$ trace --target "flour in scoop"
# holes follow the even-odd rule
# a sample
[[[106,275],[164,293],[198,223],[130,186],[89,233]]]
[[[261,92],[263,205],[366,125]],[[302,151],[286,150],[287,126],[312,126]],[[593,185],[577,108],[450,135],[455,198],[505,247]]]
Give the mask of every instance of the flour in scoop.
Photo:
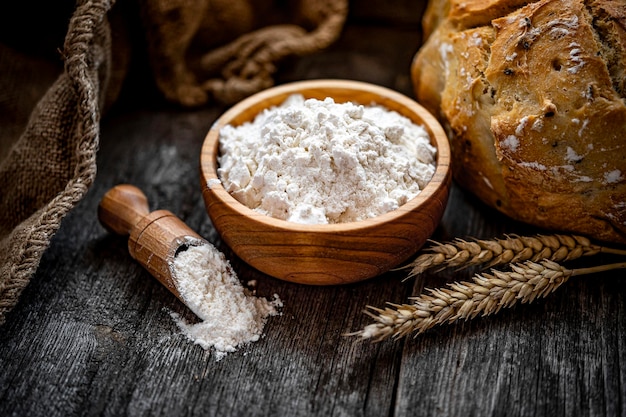
[[[234,352],[242,345],[256,341],[261,337],[267,318],[278,314],[277,309],[283,305],[276,294],[273,301],[257,297],[244,288],[224,255],[211,245],[203,244],[196,246],[191,246],[177,254],[171,264],[174,279],[178,290],[185,303],[197,316],[201,321],[197,323],[188,323],[179,317],[175,316],[178,325],[188,338],[205,349],[214,348],[217,361],[230,352]]]
[[[220,130],[220,153],[218,174],[226,190],[242,203],[259,212],[279,219],[308,224],[341,223],[363,220],[392,211],[418,195],[434,174],[436,149],[431,145],[427,131],[399,113],[375,105],[365,106],[353,103],[336,103],[331,97],[323,100],[307,99],[298,94],[290,96],[282,105],[263,110],[253,121],[237,126],[227,125]]]

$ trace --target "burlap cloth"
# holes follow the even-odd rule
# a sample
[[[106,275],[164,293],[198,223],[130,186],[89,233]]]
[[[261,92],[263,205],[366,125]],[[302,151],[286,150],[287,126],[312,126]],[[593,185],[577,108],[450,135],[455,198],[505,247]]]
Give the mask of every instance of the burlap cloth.
[[[121,43],[112,48],[112,34],[124,33],[112,30],[112,13],[119,8],[113,0],[78,0],[68,26],[62,53],[64,70],[31,112],[26,127],[0,163],[0,324],[5,322],[7,313],[15,306],[22,292],[37,269],[41,258],[64,218],[85,195],[96,176],[96,155],[99,144],[99,126],[102,113],[117,97],[127,63],[127,56]],[[280,2],[283,6],[288,3],[290,8],[272,9],[270,0],[139,0],[138,6],[146,35],[147,52],[156,86],[168,100],[184,106],[198,106],[217,102],[231,103],[273,84],[272,76],[282,58],[315,52],[330,45],[339,35],[347,15],[347,0],[326,0]],[[202,42],[202,35],[213,43]]]

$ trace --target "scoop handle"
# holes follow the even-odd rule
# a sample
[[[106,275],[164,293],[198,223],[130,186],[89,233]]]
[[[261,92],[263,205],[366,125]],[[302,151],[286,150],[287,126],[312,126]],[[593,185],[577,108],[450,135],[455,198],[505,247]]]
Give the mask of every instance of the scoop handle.
[[[98,207],[98,217],[101,224],[108,230],[119,235],[129,235],[131,231],[140,221],[143,218],[149,214],[149,204],[146,195],[138,188],[132,185],[126,184],[120,184],[109,190],[103,197]]]
[[[171,212],[166,210],[158,210],[150,212],[148,200],[145,194],[137,187],[127,184],[119,184],[104,194],[98,207],[98,218],[102,225],[111,232],[121,235],[128,236],[128,250],[132,258],[139,262],[145,269],[184,303],[184,299],[180,295],[173,275],[172,262],[179,250],[189,246],[197,246],[209,243]]]

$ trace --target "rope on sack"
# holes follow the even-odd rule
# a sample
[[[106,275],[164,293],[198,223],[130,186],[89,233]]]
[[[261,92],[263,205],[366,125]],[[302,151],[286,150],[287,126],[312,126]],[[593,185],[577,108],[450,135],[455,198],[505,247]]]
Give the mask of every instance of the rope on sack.
[[[204,82],[203,86],[217,101],[228,104],[233,103],[274,84],[272,76],[277,70],[276,63],[289,56],[300,56],[313,53],[330,46],[340,35],[348,13],[348,0],[318,0],[301,3],[298,13],[313,21],[316,26],[314,30],[307,32],[303,27],[291,24],[270,26],[243,35],[231,43],[211,51],[203,56],[201,62],[202,69],[207,72],[220,73],[223,78],[214,78]]]

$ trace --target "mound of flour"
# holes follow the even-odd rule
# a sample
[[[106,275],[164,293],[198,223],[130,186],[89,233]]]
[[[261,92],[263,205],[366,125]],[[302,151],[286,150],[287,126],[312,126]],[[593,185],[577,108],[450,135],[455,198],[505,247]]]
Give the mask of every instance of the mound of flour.
[[[364,220],[394,210],[416,196],[434,175],[436,149],[431,145],[426,130],[398,113],[379,106],[365,106],[352,103],[336,103],[330,97],[323,100],[305,99],[300,95],[292,95],[280,106],[266,109],[252,121],[236,127],[227,125],[220,132],[220,153],[218,174],[226,190],[242,203],[259,212],[279,219],[308,224],[340,223]]]
[[[236,351],[240,346],[259,340],[268,317],[279,314],[277,309],[283,305],[277,294],[272,301],[255,296],[245,289],[223,254],[210,244],[192,246],[176,255],[171,265],[176,286],[184,302],[196,315],[201,320],[196,323],[189,323],[172,312],[178,326],[189,339],[206,350],[213,348],[217,360],[222,359],[226,354]]]

